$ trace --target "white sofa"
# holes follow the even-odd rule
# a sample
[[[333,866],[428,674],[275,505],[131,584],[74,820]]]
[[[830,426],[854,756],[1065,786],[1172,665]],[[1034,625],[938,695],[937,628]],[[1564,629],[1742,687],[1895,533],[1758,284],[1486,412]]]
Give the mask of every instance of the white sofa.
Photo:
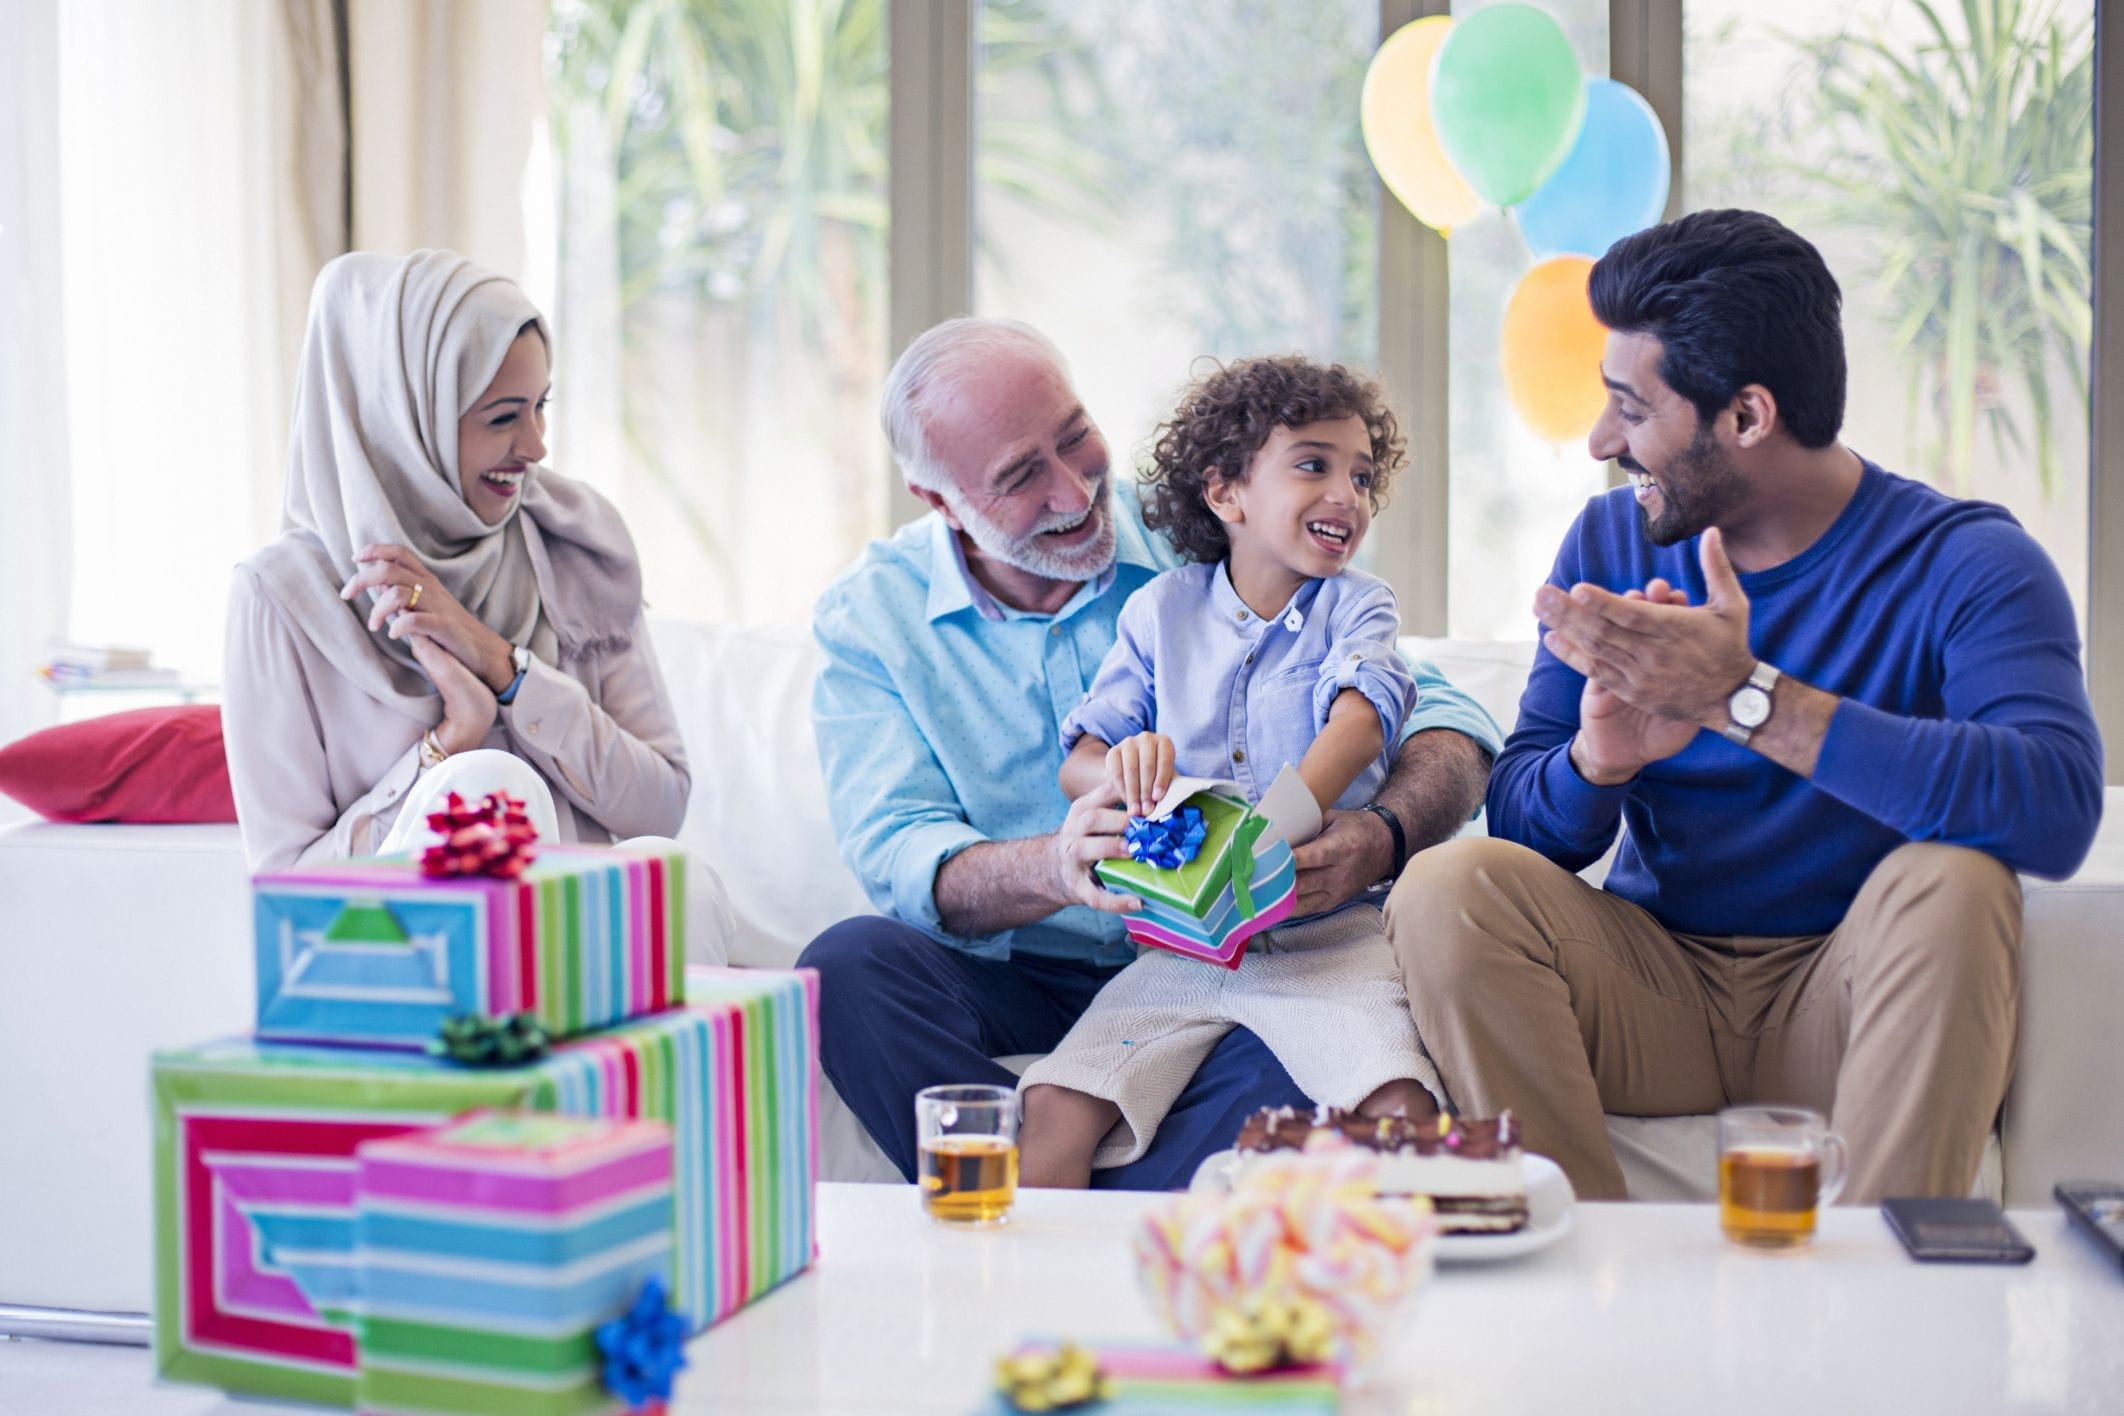
[[[0,1332],[8,1328],[5,1306],[139,1313],[149,1305],[151,1263],[147,1058],[150,1051],[246,1030],[252,1006],[247,877],[234,826],[85,826],[32,823],[0,829]],[[666,621],[655,626],[659,651],[680,712],[694,775],[694,798],[681,837],[722,872],[737,921],[732,963],[787,966],[810,938],[835,920],[871,909],[859,886],[835,858],[807,712],[814,650],[802,629],[740,630]],[[2028,882],[2022,1024],[2017,1073],[1983,1184],[2013,1205],[2044,1205],[2056,1179],[2124,1177],[2124,1081],[2105,1017],[2124,996],[2124,949],[2111,936],[2124,907],[2124,822],[2114,808],[2087,866],[2071,882]],[[1611,1121],[1634,1195],[1646,1198],[1701,1198],[1711,1186],[1713,1144],[1708,1118]],[[1530,645],[1409,641],[1410,651],[1429,659],[1509,725],[1526,670]],[[824,1128],[827,1179],[894,1179],[893,1171],[835,1100]]]

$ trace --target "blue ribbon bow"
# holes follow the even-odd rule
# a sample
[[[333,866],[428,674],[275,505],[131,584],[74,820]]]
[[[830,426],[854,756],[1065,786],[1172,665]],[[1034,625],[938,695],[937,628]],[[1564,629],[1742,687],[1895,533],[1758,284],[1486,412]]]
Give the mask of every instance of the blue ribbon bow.
[[[653,1276],[645,1281],[629,1312],[596,1327],[595,1342],[603,1358],[602,1379],[606,1390],[626,1401],[630,1409],[639,1408],[652,1399],[669,1401],[676,1373],[688,1364],[683,1349],[686,1325],[683,1317],[670,1308],[662,1282]]]
[[[1132,858],[1157,869],[1177,869],[1195,859],[1206,836],[1206,823],[1199,808],[1184,805],[1168,817],[1158,821],[1132,815],[1124,831],[1124,841]]]

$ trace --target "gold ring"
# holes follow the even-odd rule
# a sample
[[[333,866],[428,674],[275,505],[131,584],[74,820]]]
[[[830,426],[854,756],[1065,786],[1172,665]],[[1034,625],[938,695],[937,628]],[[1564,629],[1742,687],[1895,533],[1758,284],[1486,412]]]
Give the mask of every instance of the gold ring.
[[[405,604],[405,610],[411,611],[416,609],[421,597],[424,586],[417,582],[413,587],[412,591]]]

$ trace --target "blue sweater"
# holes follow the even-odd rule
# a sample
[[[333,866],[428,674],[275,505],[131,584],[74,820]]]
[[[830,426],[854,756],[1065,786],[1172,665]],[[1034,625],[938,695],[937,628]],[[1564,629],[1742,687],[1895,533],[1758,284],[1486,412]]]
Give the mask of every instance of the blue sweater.
[[[1626,784],[1602,788],[1585,783],[1568,759],[1585,679],[1541,648],[1513,731],[1496,763],[1487,794],[1489,830],[1577,871],[1601,856],[1622,821],[1627,835],[1605,885],[1681,934],[1800,936],[1833,930],[1876,863],[1905,841],[1939,841],[1982,850],[2021,872],[2062,878],[2084,859],[2101,816],[2103,752],[2085,688],[2073,612],[2063,582],[2045,553],[2002,507],[1950,498],[1867,462],[1853,500],[1815,544],[1785,564],[1739,578],[1751,602],[1750,645],[1759,659],[1840,698],[1811,782],[1710,730]],[[1630,488],[1593,498],[1566,537],[1549,582],[1562,587],[1585,581],[1619,593],[1664,576],[1700,605],[1706,596],[1695,539],[1662,549],[1644,539]]]

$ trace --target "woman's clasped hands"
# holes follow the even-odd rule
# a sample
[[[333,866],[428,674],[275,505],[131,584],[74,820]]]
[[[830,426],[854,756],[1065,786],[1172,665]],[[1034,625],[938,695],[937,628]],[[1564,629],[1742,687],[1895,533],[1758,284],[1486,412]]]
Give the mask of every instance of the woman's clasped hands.
[[[443,704],[443,721],[434,730],[444,750],[452,754],[477,748],[485,741],[498,714],[497,696],[516,676],[509,642],[472,615],[407,546],[373,543],[354,555],[360,568],[341,590],[341,599],[350,600],[365,589],[375,596],[367,621],[370,631],[385,630],[390,638],[405,642],[421,669],[434,684]]]

